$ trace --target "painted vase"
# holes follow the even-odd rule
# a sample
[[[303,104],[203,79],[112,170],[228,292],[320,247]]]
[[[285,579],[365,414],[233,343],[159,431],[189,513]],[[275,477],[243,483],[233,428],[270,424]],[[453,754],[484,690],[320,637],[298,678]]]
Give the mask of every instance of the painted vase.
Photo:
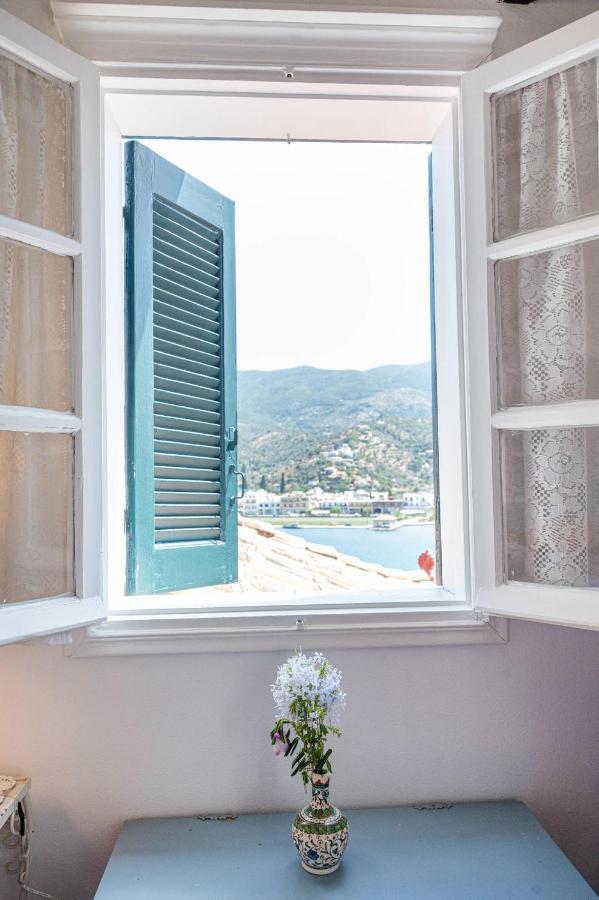
[[[323,875],[335,872],[339,866],[348,841],[348,821],[339,809],[329,804],[329,774],[323,775],[312,773],[310,777],[312,788],[312,801],[297,813],[292,823],[292,836],[303,868],[312,874]]]

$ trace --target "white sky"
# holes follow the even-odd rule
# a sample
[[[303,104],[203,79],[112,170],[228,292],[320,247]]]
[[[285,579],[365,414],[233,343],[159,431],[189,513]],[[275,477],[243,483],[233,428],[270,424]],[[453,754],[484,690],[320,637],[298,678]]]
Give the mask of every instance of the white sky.
[[[147,140],[144,144],[236,202],[238,369],[274,369],[305,365],[320,367],[366,369],[385,364],[421,362],[430,359],[428,205],[427,145],[356,144]]]

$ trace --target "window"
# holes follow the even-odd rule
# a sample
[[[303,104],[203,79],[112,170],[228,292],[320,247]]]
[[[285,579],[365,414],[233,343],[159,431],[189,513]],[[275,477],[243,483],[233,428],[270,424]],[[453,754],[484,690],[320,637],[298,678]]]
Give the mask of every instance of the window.
[[[0,184],[0,599],[5,613],[0,642],[98,620],[103,615],[100,580],[101,386],[97,340],[100,324],[98,199],[99,149],[82,132],[98,129],[98,78],[92,66],[1,12],[0,65],[0,142],[4,150]],[[82,159],[88,168],[83,176]]]
[[[130,571],[138,581],[129,593],[154,593],[154,584],[141,576],[149,563],[136,541],[139,530],[156,523],[149,556],[159,565],[178,555],[174,578],[161,584],[163,590],[237,582],[231,593],[273,602],[280,596],[315,597],[350,590],[412,589],[434,583],[435,527],[434,523],[429,270],[429,145],[269,141],[167,141],[128,144],[127,172],[139,188],[128,191],[127,223],[132,331],[128,346],[129,442],[135,461],[129,472]],[[225,267],[225,279],[234,268],[237,285],[237,370],[220,379],[221,362],[235,368],[231,355],[220,351],[235,323],[234,286],[216,277],[218,259],[195,219],[172,222],[154,184],[163,170],[188,203],[193,187],[206,196],[210,191],[189,175],[200,175],[236,201],[236,266]],[[155,443],[154,500],[143,509],[137,504],[145,479],[137,448]],[[154,341],[147,350],[154,398],[154,431],[145,406],[143,348],[147,322],[153,322]],[[149,257],[136,258],[135,248],[154,246],[151,310],[146,309],[144,273]],[[219,436],[238,425],[240,438],[229,449],[221,487]],[[212,552],[239,558],[238,578],[207,560]],[[142,210],[153,195],[154,234],[144,231]],[[225,524],[225,514],[239,520],[237,555],[235,529]],[[243,478],[244,495],[235,502],[235,477]],[[182,548],[192,552],[186,575],[180,560]],[[237,394],[237,415],[226,391]],[[230,201],[215,196],[218,205],[233,209]],[[232,421],[221,422],[221,403]],[[232,240],[222,251],[232,254]]]
[[[384,83],[371,15],[314,26],[301,13],[286,22],[252,20],[252,40],[264,84],[257,81],[256,61],[244,57],[243,41],[228,45],[236,59],[212,58],[205,71],[159,63],[160,70],[113,68],[106,78],[104,205],[101,201],[99,72],[86,61],[0,10],[0,90],[24,157],[11,188],[0,182],[0,260],[10,332],[1,355],[0,452],[3,464],[20,477],[0,480],[3,565],[2,641],[71,628],[102,618],[104,600],[110,600],[110,620],[91,632],[90,652],[143,652],[158,644],[161,649],[246,649],[249,633],[255,646],[295,646],[299,630],[321,645],[427,642],[431,631],[461,642],[502,639],[501,615],[599,628],[595,465],[599,412],[596,390],[594,243],[599,239],[596,90],[599,40],[589,39],[598,18],[584,20],[465,75],[460,88],[430,84],[436,58],[397,85]],[[177,592],[176,606],[165,606],[163,589],[189,586],[186,573],[201,553],[207,580],[234,578],[230,501],[237,493],[235,420],[227,371],[233,353],[231,328],[203,327],[205,345],[168,340],[175,310],[162,298],[160,331],[147,328],[149,288],[158,266],[147,258],[148,242],[129,245],[134,283],[145,278],[145,307],[133,301],[134,399],[146,413],[132,418],[135,441],[125,441],[124,266],[122,236],[122,136],[216,137],[223,121],[229,138],[294,136],[335,140],[418,140],[431,142],[438,426],[438,491],[444,584],[414,598],[356,594],[312,603],[252,604],[201,601],[195,591]],[[158,168],[146,173],[143,227],[166,245],[156,256],[182,291],[201,271],[206,309],[228,316],[227,204],[200,185]],[[48,113],[43,162],[58,174],[44,179],[48,204],[32,193],[40,157],[28,154],[37,142],[33,123],[19,120],[11,90],[16,78]],[[497,22],[480,21],[466,35],[461,18],[441,32],[446,61],[457,52],[460,71],[479,65],[482,40],[491,39]],[[175,357],[191,363],[191,405],[185,421],[156,390],[167,391]],[[289,29],[310,43],[311,67],[280,70],[280,44]],[[418,16],[420,30],[394,16],[384,37],[403,49],[424,38],[441,23]],[[129,586],[140,593],[125,596],[126,533],[137,548]],[[177,479],[194,483],[187,501],[194,511],[181,519]],[[210,461],[197,479],[197,464],[173,473],[173,456]],[[359,73],[346,34],[368,43]],[[231,10],[222,27],[238,37],[248,25]],[[223,392],[215,407],[197,406],[214,388],[215,377]],[[195,27],[208,38],[211,14],[197,10]],[[133,477],[126,527],[126,445]],[[167,43],[160,51],[174,58],[176,46]],[[330,69],[331,43],[337,41],[334,70]],[[134,517],[145,508],[144,527]],[[184,241],[195,234],[193,253]],[[159,39],[160,23],[148,24]],[[103,278],[106,307],[99,301]]]
[[[464,78],[465,119],[467,128],[465,189],[473,201],[467,208],[467,283],[472,372],[477,382],[471,394],[473,471],[477,481],[474,505],[474,556],[479,603],[486,611],[567,624],[599,626],[599,534],[597,530],[597,438],[599,421],[597,335],[597,257],[599,172],[597,162],[597,47],[580,49],[585,20],[542,42],[489,65]]]

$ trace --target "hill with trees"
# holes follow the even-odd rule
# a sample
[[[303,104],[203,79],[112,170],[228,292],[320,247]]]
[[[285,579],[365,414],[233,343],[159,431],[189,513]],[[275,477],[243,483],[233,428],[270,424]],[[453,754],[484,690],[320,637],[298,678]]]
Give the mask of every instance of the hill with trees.
[[[318,486],[328,491],[364,488],[395,493],[404,490],[431,490],[433,469],[431,368],[429,363],[414,365],[383,366],[365,371],[351,370],[332,370],[302,367],[271,371],[243,371],[238,373],[239,461],[251,488],[263,487],[273,492],[303,490]]]

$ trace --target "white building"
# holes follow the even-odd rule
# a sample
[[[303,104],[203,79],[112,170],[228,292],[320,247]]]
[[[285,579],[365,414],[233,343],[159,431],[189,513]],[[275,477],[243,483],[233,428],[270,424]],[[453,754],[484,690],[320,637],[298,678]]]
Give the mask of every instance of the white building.
[[[318,508],[326,512],[336,508],[343,514],[369,513],[385,511],[390,502],[386,491],[372,492],[362,489],[333,493],[322,493],[318,499]]]
[[[281,498],[278,494],[271,493],[265,490],[259,489],[260,490],[249,491],[239,501],[239,509],[240,513],[249,517],[270,516],[275,516],[281,514]]]
[[[284,493],[279,499],[281,506],[281,511],[283,515],[296,515],[305,513],[318,508],[318,504],[313,498],[312,494],[308,492],[298,491]]]
[[[434,501],[434,496],[433,492],[407,492],[402,495],[402,510],[408,513],[421,512],[428,512],[433,509]]]

